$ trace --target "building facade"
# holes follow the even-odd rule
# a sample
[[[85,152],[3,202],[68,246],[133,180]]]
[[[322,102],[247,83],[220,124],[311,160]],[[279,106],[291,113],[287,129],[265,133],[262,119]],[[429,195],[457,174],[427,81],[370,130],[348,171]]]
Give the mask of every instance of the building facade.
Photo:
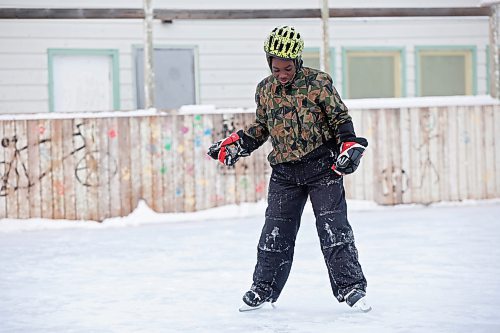
[[[0,19],[0,113],[23,113],[122,110],[143,108],[143,21],[139,19],[26,20]],[[487,17],[428,17],[422,18],[361,18],[329,19],[331,72],[335,85],[344,99],[429,96],[484,95],[489,93],[489,23]],[[189,104],[212,104],[218,107],[253,107],[255,85],[269,73],[263,50],[263,42],[269,31],[277,25],[294,25],[303,35],[305,42],[304,62],[308,66],[319,67],[322,41],[321,19],[251,19],[247,20],[177,20],[167,23],[156,20],[153,28],[156,93],[156,108],[169,109]],[[331,1],[330,7],[473,7],[481,5],[479,0],[401,1],[345,1]],[[240,9],[319,8],[320,1],[272,1],[255,0],[251,3],[220,0],[204,5],[204,9]],[[141,8],[143,1],[95,1],[64,2],[64,8]],[[0,8],[54,8],[63,6],[58,1],[0,0]],[[155,8],[194,9],[200,6],[198,1],[157,1],[153,2]]]

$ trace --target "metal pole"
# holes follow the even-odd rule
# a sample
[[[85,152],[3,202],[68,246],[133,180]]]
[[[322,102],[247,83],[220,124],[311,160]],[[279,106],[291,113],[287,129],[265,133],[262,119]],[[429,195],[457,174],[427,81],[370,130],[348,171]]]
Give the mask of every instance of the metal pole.
[[[330,51],[329,44],[329,9],[328,0],[322,0],[322,7],[321,14],[322,20],[323,36],[323,40],[321,68],[325,73],[330,73],[330,54],[329,49]]]
[[[499,23],[500,5],[498,4],[492,4],[490,8],[491,8],[491,12],[489,20],[490,30],[490,70],[490,92],[491,96],[500,99],[500,59],[499,47],[500,41],[499,37],[500,21]]]
[[[155,98],[154,94],[155,90],[154,69],[153,62],[154,49],[153,48],[153,9],[151,4],[152,0],[144,0],[144,13],[145,17],[144,22],[144,91],[144,103],[145,109],[154,108],[155,102]]]

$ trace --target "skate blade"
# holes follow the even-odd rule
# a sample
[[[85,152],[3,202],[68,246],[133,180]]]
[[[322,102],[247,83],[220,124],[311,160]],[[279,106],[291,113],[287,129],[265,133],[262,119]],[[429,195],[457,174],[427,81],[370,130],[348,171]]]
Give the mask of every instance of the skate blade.
[[[239,308],[239,312],[246,312],[255,310],[259,309],[263,307],[265,303],[263,303],[260,305],[254,307],[250,306],[245,303],[243,303]]]
[[[372,309],[372,307],[367,303],[366,298],[367,297],[364,297],[360,299],[353,305],[353,308],[365,313],[370,312]]]
[[[256,310],[263,308],[266,304],[271,304],[271,305],[273,309],[277,306],[274,305],[274,303],[265,302],[261,304],[261,305],[253,307],[248,305],[245,303],[242,304],[239,309],[239,312],[246,312]]]

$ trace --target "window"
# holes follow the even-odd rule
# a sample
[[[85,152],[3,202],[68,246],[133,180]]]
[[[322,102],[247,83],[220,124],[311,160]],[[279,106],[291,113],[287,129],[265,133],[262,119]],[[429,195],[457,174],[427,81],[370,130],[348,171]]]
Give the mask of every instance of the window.
[[[302,54],[303,64],[305,67],[309,67],[315,69],[321,69],[321,53],[320,48],[305,48]],[[330,48],[330,73],[333,78],[334,64],[334,59],[335,53],[333,48]]]
[[[442,96],[465,95],[472,95],[476,93],[475,80],[475,47],[416,47],[416,67],[417,73],[416,96]]]
[[[310,48],[308,49],[304,49],[303,54],[302,52],[303,66],[308,67],[316,69],[320,69],[320,52],[319,48]]]
[[[371,98],[400,97],[405,95],[404,86],[404,60],[402,48],[388,48],[382,49],[366,48],[347,48],[343,50],[343,91],[346,98]]]
[[[48,49],[49,84],[49,110],[59,112],[98,111],[116,110],[120,108],[118,50],[86,49]]]
[[[197,103],[196,72],[195,63],[196,65],[195,51],[195,47],[154,47],[154,54],[155,98],[155,107],[159,109],[173,109],[178,108],[183,105],[192,105]],[[142,46],[134,49],[135,65],[136,99],[138,109],[144,107],[144,55]]]

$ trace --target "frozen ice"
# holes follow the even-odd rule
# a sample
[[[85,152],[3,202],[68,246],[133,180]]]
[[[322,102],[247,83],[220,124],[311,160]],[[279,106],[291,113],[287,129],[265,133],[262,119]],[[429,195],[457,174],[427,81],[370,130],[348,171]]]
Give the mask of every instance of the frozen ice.
[[[256,247],[264,219],[265,206],[260,203],[252,205],[234,206],[196,214],[156,214],[143,206],[129,217],[102,223],[34,220],[28,221],[0,220],[0,332],[328,332],[500,332],[500,245],[500,201],[422,206],[382,207],[367,203],[358,205],[348,201],[350,222],[353,227],[361,263],[368,281],[368,295],[373,311],[363,314],[336,300],[331,292],[311,209],[305,210],[297,240],[294,264],[288,282],[275,307],[242,313],[238,311],[242,296],[250,286],[256,258]],[[66,225],[63,229],[50,229],[53,224]]]

